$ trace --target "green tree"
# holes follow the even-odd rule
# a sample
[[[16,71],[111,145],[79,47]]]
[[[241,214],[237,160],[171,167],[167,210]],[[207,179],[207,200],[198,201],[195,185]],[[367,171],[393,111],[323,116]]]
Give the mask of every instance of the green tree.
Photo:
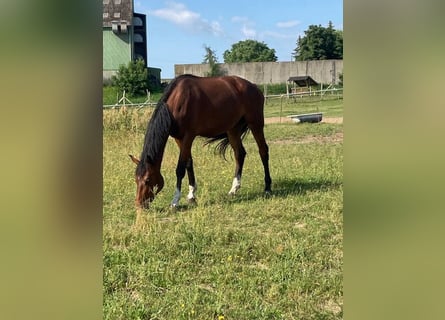
[[[205,75],[211,77],[221,76],[225,73],[221,69],[217,59],[215,51],[213,50],[208,46],[204,45],[205,53],[203,63],[209,64],[210,68],[210,71]]]
[[[249,62],[258,62],[277,61],[277,57],[275,54],[275,49],[270,49],[264,42],[260,42],[253,40],[243,40],[245,41],[240,41],[232,45],[231,50],[226,50],[223,54],[225,64],[226,63]]]
[[[334,29],[331,20],[326,28],[319,25],[310,25],[306,31],[304,36],[298,38],[296,49],[294,51],[294,56],[296,61],[316,60],[335,59],[343,59],[343,32]]]
[[[119,90],[123,91],[125,90],[129,95],[134,96],[145,91],[148,87],[148,71],[143,60],[139,59],[135,61],[130,61],[127,66],[124,65],[120,65],[117,75],[112,77],[112,83],[119,88]]]

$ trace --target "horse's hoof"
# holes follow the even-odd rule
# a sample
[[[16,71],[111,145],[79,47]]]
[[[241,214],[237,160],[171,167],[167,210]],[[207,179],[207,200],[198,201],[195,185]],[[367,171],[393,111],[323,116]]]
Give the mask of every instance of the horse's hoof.
[[[197,203],[196,198],[189,198],[188,200],[187,198],[188,204],[193,205],[197,205]]]
[[[272,195],[272,191],[270,190],[268,190],[264,192],[264,195],[266,198],[270,198]]]
[[[237,192],[239,189],[238,187],[237,189],[229,191],[228,195],[232,197],[236,196]]]
[[[171,204],[170,207],[170,211],[175,212],[177,211],[178,207],[179,206],[175,204]]]

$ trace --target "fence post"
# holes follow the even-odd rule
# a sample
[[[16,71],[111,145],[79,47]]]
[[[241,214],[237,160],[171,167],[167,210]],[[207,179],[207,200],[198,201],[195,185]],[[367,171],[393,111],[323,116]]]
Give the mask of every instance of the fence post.
[[[267,85],[265,84],[263,84],[263,88],[265,100],[265,104],[267,104]]]

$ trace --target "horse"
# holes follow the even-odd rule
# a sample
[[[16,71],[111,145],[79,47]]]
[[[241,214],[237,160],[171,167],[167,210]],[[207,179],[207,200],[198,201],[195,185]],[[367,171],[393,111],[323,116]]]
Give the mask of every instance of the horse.
[[[233,150],[236,163],[233,181],[229,194],[234,196],[241,186],[241,178],[246,151],[242,143],[246,134],[250,129],[257,144],[260,156],[264,169],[265,195],[271,194],[271,179],[269,169],[269,149],[264,136],[264,96],[257,86],[245,79],[235,76],[209,77],[202,77],[186,74],[177,77],[170,82],[156,106],[147,127],[140,160],[129,154],[132,161],[136,164],[135,177],[137,188],[135,203],[139,209],[147,208],[164,186],[164,180],[160,170],[166,144],[169,136],[174,138],[180,150],[176,170],[176,187],[171,205],[174,208],[178,206],[181,196],[181,183],[187,171],[189,186],[187,198],[188,202],[196,202],[195,194],[197,187],[194,171],[191,149],[194,139],[198,136],[206,138],[206,144],[217,142],[216,150],[225,158],[225,153],[229,143]]]

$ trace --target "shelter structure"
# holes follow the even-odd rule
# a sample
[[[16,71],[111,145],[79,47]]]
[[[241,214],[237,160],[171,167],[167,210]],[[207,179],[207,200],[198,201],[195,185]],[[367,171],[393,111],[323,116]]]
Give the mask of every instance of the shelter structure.
[[[309,95],[312,91],[312,86],[317,86],[318,84],[316,81],[309,76],[292,76],[287,80],[286,85],[287,94],[288,96],[291,92],[292,94],[299,93],[309,93]]]

